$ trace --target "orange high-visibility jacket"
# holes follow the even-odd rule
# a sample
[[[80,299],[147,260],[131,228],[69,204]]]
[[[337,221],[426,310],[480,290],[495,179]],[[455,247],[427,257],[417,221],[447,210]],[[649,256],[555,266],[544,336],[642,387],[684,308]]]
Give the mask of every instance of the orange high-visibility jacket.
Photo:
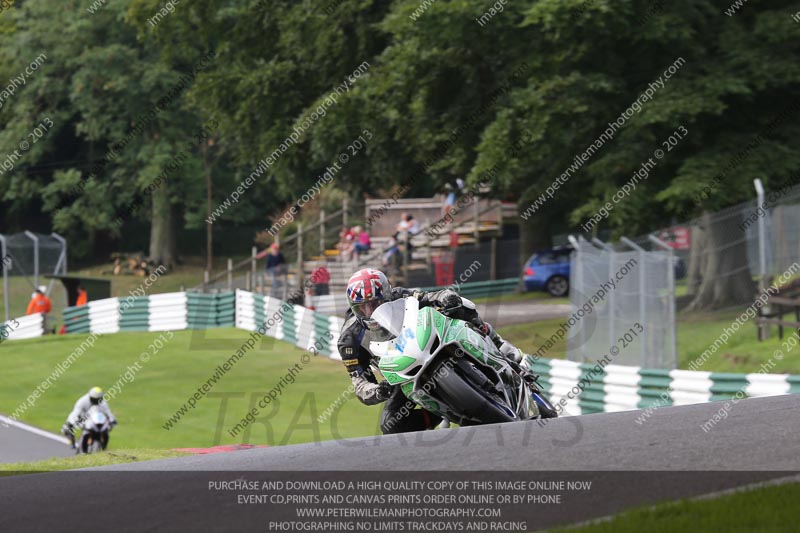
[[[80,290],[78,291],[78,295],[75,306],[79,306],[86,305],[88,301],[88,295],[86,291],[84,290]]]
[[[49,313],[51,310],[51,302],[49,298],[45,295],[41,294],[36,294],[29,303],[26,314],[30,315],[38,313]]]

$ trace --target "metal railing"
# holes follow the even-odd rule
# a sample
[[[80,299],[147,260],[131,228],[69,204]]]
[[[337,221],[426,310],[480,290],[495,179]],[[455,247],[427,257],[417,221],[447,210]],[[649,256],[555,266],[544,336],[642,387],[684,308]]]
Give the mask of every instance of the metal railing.
[[[192,289],[207,292],[211,290],[219,290],[219,282],[224,279],[223,290],[232,290],[236,288],[244,288],[251,291],[256,289],[261,281],[262,289],[264,284],[258,275],[257,263],[259,259],[257,246],[252,246],[250,257],[235,263],[232,259],[228,258],[226,269],[215,274],[205,270],[203,282]],[[279,233],[274,241],[284,247],[290,244],[295,245],[297,256],[297,276],[302,277],[303,253],[306,236],[314,231],[319,229],[319,252],[322,256],[326,248],[326,224],[335,220],[341,220],[343,225],[347,225],[348,215],[348,207],[346,199],[342,207],[330,214],[326,214],[325,210],[321,210],[319,220],[305,228],[302,223],[298,221],[298,230],[285,238],[281,238]],[[236,273],[242,272],[236,280]]]
[[[338,228],[348,225],[349,207],[346,198],[341,208],[330,214],[322,210],[318,221],[306,226],[301,222],[297,222],[297,231],[285,237],[277,235],[275,240],[281,247],[287,260],[289,255],[294,255],[295,259],[284,282],[288,287],[297,286],[304,275],[309,239],[318,238],[318,252],[320,256],[325,256],[326,242],[330,241],[326,233],[330,228],[330,223],[336,221],[336,233],[338,238]],[[481,217],[490,211],[497,210],[499,219],[497,235],[492,235],[494,241],[502,230],[502,202],[494,201],[481,210],[477,201],[472,204],[473,212],[469,218],[442,225],[442,218],[419,228],[418,232],[410,238],[412,247],[425,253],[423,263],[430,269],[434,242],[446,235],[471,224],[474,241],[476,245],[481,241]],[[253,246],[249,257],[238,262],[228,259],[226,269],[218,273],[204,272],[204,281],[192,289],[204,292],[242,288],[250,291],[263,292],[267,282],[259,274],[257,266],[259,258],[257,247]],[[357,256],[350,262],[355,270],[370,265],[379,264],[382,256],[395,245],[388,245],[372,249]],[[408,282],[408,268],[413,258],[408,246],[403,246],[400,276],[403,282]],[[442,229],[442,233],[428,236],[427,231],[435,228]],[[495,279],[494,256],[490,268],[490,278]]]

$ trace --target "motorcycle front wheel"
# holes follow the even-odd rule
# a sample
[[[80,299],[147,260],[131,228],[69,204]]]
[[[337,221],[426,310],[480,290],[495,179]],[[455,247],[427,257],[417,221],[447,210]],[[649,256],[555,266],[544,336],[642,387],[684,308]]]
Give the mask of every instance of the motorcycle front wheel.
[[[557,411],[550,402],[543,394],[534,391],[533,395],[536,402],[539,408],[540,413],[542,418],[558,418],[558,413]]]
[[[468,362],[459,361],[446,371],[437,371],[436,383],[438,392],[444,401],[457,410],[460,415],[468,421],[479,421],[484,424],[512,422],[519,420],[512,410],[500,403],[471,379],[470,373],[459,367]],[[460,425],[472,425],[468,423]]]

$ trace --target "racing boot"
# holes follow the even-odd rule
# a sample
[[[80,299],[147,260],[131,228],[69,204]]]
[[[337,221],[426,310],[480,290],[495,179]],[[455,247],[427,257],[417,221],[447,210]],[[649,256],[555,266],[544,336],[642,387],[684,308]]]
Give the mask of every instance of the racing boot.
[[[525,355],[521,350],[500,336],[488,322],[483,322],[486,329],[486,335],[490,338],[501,353],[508,360],[518,364],[518,365],[522,363]]]
[[[482,323],[486,329],[487,334],[501,353],[508,361],[512,362],[519,373],[528,384],[534,386],[537,392],[541,392],[541,388],[538,383],[538,375],[534,374],[528,365],[526,354],[520,349],[501,337],[488,322]]]

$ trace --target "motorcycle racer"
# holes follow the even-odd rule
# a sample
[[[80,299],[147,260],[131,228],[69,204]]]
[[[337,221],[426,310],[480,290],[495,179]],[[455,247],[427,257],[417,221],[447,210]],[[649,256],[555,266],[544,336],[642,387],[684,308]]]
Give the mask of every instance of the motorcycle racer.
[[[469,322],[474,328],[490,338],[504,357],[517,363],[523,361],[523,352],[501,337],[490,324],[481,319],[473,303],[450,289],[429,292],[415,291],[400,287],[392,287],[383,271],[367,268],[355,272],[349,279],[346,290],[349,307],[338,341],[338,350],[347,371],[351,377],[356,395],[363,404],[370,405],[386,402],[381,417],[381,431],[385,434],[424,430],[433,428],[441,422],[440,417],[433,415],[422,409],[415,409],[415,404],[405,396],[399,386],[394,386],[385,381],[378,382],[371,368],[373,356],[369,350],[369,342],[387,340],[389,334],[370,318],[376,308],[385,302],[412,296],[419,301],[419,308],[433,306],[448,316]]]
[[[76,402],[64,425],[62,427],[61,431],[71,442],[71,446],[75,448],[75,439],[74,432],[85,421],[90,408],[94,405],[105,414],[111,424],[109,430],[118,424],[108,405],[104,400],[104,391],[99,387],[93,387],[88,393],[80,397]],[[103,444],[103,450],[108,445],[108,438]]]

